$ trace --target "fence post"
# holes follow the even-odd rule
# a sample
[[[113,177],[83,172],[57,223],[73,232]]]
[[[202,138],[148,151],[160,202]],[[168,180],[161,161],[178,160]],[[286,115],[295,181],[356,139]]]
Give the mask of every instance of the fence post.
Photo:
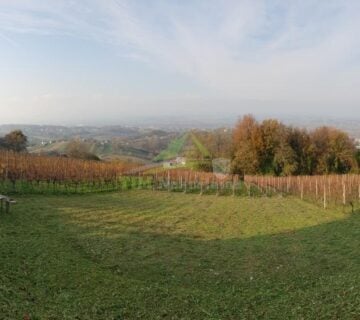
[[[233,175],[233,179],[232,192],[232,196],[235,196],[235,178]]]
[[[168,169],[167,176],[167,184],[168,190],[169,192],[171,188],[170,181],[170,172]]]

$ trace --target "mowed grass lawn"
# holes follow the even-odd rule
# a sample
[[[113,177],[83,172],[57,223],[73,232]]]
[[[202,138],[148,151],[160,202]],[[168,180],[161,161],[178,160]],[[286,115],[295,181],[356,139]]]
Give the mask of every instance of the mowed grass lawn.
[[[360,213],[349,214],[342,210],[326,210],[291,197],[254,198],[222,197],[147,191],[127,191],[129,192],[72,196],[20,196],[10,215],[0,215],[0,319],[121,319],[360,319]]]

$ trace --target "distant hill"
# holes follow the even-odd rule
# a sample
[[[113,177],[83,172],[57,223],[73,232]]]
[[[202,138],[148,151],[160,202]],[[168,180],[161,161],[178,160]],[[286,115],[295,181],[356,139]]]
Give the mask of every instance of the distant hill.
[[[104,140],[119,137],[129,137],[140,136],[145,134],[155,132],[160,133],[166,133],[165,131],[143,128],[120,126],[105,126],[101,127],[89,126],[72,126],[72,127],[48,125],[32,125],[12,124],[10,125],[0,125],[0,135],[4,135],[13,130],[20,129],[29,137],[32,142],[55,140],[68,140],[76,137],[86,139],[91,139]]]
[[[156,152],[149,149],[138,148],[130,145],[129,146],[128,142],[120,142],[115,140],[109,141],[83,140],[82,143],[86,145],[89,152],[95,154],[100,158],[104,160],[109,160],[124,159],[131,160],[139,162],[150,161],[153,157]],[[67,146],[70,144],[71,140],[66,141],[56,141],[42,145],[38,145],[30,147],[29,150],[31,153],[44,154],[66,154],[67,150]]]
[[[88,151],[95,154],[102,159],[108,160],[117,159],[128,159],[136,161],[146,162],[150,161],[163,150],[167,148],[168,144],[179,136],[179,132],[170,132],[162,130],[150,128],[143,128],[120,126],[106,126],[102,127],[86,126],[72,127],[44,125],[0,125],[0,137],[14,130],[18,129],[22,130],[29,139],[29,152],[33,153],[54,155],[66,153],[67,146],[71,141],[76,139],[87,145]]]

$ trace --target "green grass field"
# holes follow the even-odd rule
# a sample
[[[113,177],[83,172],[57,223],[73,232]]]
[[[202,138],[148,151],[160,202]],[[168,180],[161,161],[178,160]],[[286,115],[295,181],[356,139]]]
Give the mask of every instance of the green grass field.
[[[179,156],[182,149],[185,143],[188,138],[188,134],[185,134],[180,137],[175,139],[170,142],[167,148],[154,158],[154,161],[163,161],[171,159],[176,157]]]
[[[211,156],[210,152],[207,149],[199,140],[194,134],[191,134],[191,139],[194,144],[199,151],[203,157],[208,158],[212,157]]]
[[[0,222],[0,319],[23,319],[26,314],[32,319],[360,319],[360,213],[349,214],[341,210],[324,210],[312,204],[290,197],[257,198],[202,196],[190,194],[143,191],[125,191],[116,193],[63,196],[17,196],[18,203],[9,215],[1,214]]]

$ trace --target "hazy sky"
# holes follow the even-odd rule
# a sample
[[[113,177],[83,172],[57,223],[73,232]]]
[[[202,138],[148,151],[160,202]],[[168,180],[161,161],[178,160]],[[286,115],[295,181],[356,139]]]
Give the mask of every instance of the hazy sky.
[[[220,117],[229,114],[258,113],[293,113],[344,116],[360,116],[360,1],[304,0],[251,0],[247,1],[183,0],[133,0],[129,1],[115,0],[0,0],[0,123],[115,123],[128,118],[165,115],[198,116],[205,113]]]

